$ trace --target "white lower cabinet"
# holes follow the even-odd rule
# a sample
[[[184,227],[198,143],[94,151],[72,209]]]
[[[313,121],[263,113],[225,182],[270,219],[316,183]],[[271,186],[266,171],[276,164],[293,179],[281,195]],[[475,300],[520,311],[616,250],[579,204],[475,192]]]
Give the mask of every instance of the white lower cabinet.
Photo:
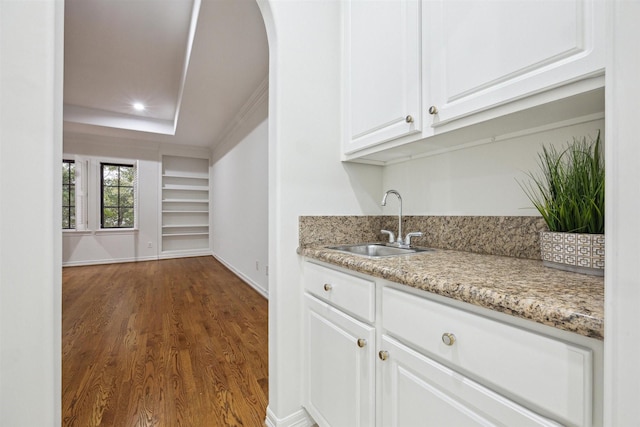
[[[592,426],[593,352],[587,348],[526,330],[399,290],[385,287],[382,292],[382,325],[386,334],[390,335],[459,372],[467,373],[484,385],[530,407],[534,407],[567,426]]]
[[[536,414],[456,372],[413,350],[390,337],[383,335],[381,342],[381,358],[385,359],[381,364],[381,384],[382,426],[397,427],[438,426],[516,426],[520,427],[533,426],[559,426],[561,425]]]
[[[310,295],[306,295],[306,346],[305,350],[306,360],[306,389],[305,406],[310,414],[320,426],[347,427],[366,427],[374,425],[375,371],[375,330],[372,326],[364,324]]]
[[[602,342],[559,331],[539,332],[541,327],[526,328],[502,321],[462,308],[461,303],[447,304],[425,293],[407,292],[386,281],[307,261],[304,270],[305,285],[304,312],[304,407],[320,427],[360,426],[381,427],[550,426],[599,427],[602,423],[602,364]]]

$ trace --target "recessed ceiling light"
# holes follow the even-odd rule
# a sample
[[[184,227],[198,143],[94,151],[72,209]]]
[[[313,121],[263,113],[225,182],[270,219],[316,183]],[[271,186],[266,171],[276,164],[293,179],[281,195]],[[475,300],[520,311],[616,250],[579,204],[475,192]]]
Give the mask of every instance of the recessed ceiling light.
[[[133,104],[133,108],[137,111],[141,111],[145,110],[145,108],[144,104],[137,102]]]

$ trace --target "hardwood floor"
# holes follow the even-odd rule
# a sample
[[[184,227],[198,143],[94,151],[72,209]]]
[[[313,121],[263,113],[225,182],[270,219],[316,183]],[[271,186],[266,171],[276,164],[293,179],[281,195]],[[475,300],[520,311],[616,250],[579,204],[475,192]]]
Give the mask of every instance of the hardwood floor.
[[[83,427],[96,426],[136,427],[157,426],[175,427],[263,426],[268,398],[267,301],[212,257],[197,257],[135,263],[63,268],[62,369],[62,425]]]

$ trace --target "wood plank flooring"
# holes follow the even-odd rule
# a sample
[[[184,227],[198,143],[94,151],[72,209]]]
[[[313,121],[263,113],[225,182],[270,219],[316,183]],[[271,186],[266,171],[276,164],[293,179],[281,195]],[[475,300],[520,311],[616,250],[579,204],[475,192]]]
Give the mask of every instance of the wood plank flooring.
[[[267,301],[212,257],[198,257],[146,262],[63,268],[62,369],[62,425],[66,427],[114,426],[118,427],[177,426],[201,427],[236,426],[262,426],[265,418],[268,394]]]

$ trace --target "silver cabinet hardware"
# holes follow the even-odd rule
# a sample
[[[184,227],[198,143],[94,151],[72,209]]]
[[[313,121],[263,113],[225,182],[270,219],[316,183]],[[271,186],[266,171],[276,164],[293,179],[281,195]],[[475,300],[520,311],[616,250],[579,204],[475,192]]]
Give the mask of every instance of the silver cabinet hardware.
[[[456,339],[454,334],[450,333],[444,333],[442,336],[442,340],[444,344],[448,346],[452,346],[455,343]]]

